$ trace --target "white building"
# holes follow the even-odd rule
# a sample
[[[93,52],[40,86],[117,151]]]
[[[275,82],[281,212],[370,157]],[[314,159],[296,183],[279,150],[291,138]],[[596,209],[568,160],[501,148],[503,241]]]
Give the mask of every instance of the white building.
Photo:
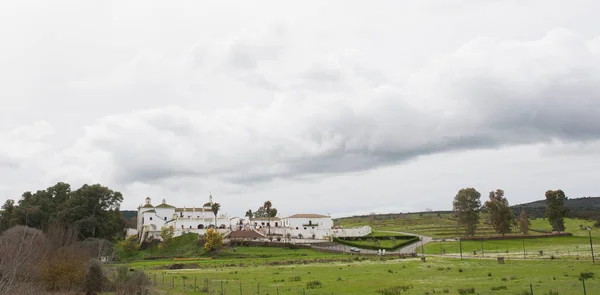
[[[174,236],[178,236],[184,233],[191,232],[200,234],[204,234],[208,228],[215,228],[215,223],[219,232],[226,233],[231,229],[231,221],[229,217],[224,214],[219,214],[216,218],[212,210],[213,200],[212,202],[212,194],[209,198],[209,202],[205,203],[202,207],[180,208],[167,204],[165,198],[160,205],[153,206],[149,197],[145,201],[145,205],[138,207],[138,214],[137,231],[141,240],[147,239],[151,237],[158,238],[162,227],[174,227]]]

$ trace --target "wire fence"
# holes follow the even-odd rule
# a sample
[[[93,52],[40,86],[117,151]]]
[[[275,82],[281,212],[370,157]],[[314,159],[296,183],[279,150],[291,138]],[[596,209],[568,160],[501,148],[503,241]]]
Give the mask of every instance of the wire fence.
[[[257,282],[237,280],[203,278],[200,276],[164,273],[158,274],[150,274],[150,278],[154,287],[163,290],[174,290],[179,294],[199,294],[222,295],[230,294],[251,295],[281,295],[285,294],[304,295],[308,294],[312,295],[321,294],[350,294],[346,292],[339,292],[322,290],[318,284],[311,287],[305,285],[263,284]],[[572,294],[596,294],[589,291],[590,287],[597,289],[597,284],[592,280],[579,278],[578,280],[573,280],[567,290]],[[563,294],[564,290],[550,290],[540,283],[531,283],[522,286],[521,291],[515,294],[521,295],[548,294]],[[390,288],[380,291],[375,291],[371,294],[393,295],[410,294],[415,293],[410,289],[405,289]],[[485,294],[467,289],[458,289],[459,294]],[[450,293],[449,289],[439,289],[440,293]],[[418,292],[415,294],[422,294]]]

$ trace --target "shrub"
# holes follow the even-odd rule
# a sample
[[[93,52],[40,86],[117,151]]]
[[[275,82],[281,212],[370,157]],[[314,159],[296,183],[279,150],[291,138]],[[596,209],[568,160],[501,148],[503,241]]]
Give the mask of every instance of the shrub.
[[[150,280],[144,271],[139,270],[135,270],[131,271],[127,266],[120,266],[112,273],[112,277],[111,279],[112,283],[111,287],[107,291],[115,292],[116,295],[141,294],[149,294],[151,284]]]
[[[475,289],[472,287],[468,288],[459,288],[458,291],[459,294],[473,294],[475,293]]]
[[[84,290],[87,295],[94,295],[100,292],[102,292],[106,278],[105,277],[100,262],[96,260],[92,260],[89,265],[87,272],[85,276],[84,285]]]
[[[213,229],[208,229],[205,235],[206,241],[204,245],[204,249],[208,251],[212,251],[217,249],[221,247],[223,243],[222,236],[222,235],[215,230]]]
[[[290,281],[292,282],[301,281],[301,277],[299,276],[293,276],[295,277],[290,277],[289,280]]]
[[[380,293],[384,295],[398,295],[403,293],[401,292],[405,292],[413,288],[413,286],[411,285],[396,285],[398,286],[394,286],[381,290],[379,290],[378,293]]]
[[[506,290],[507,290],[507,287],[503,285],[504,286],[491,287],[492,292],[493,291]]]
[[[308,281],[305,288],[310,289],[322,288],[322,284],[321,281],[315,280],[313,281]]]
[[[126,253],[131,253],[136,251],[139,249],[139,245],[137,237],[134,235],[128,237],[122,241],[118,243],[118,246],[120,250]]]
[[[44,234],[39,230],[23,226],[15,226],[5,231],[0,237],[0,289],[7,294],[18,294],[35,293],[33,284],[37,285],[37,274],[40,262],[43,258],[45,254],[48,241]],[[26,293],[24,287],[28,290]]]
[[[582,280],[590,279],[594,277],[594,273],[592,272],[581,272],[580,275],[579,279]]]

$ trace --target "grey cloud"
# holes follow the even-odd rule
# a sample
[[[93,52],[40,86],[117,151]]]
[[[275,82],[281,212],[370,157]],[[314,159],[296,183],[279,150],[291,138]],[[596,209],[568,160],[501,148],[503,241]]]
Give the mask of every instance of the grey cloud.
[[[280,178],[292,178],[315,174],[326,174],[362,171],[410,160],[420,156],[451,151],[549,142],[560,140],[576,142],[600,138],[600,93],[594,85],[600,84],[600,66],[595,61],[599,57],[590,51],[571,59],[573,47],[579,54],[587,43],[566,30],[556,30],[541,40],[529,42],[473,42],[413,75],[410,80],[394,83],[391,93],[380,94],[370,81],[351,75],[354,65],[341,65],[327,73],[309,75],[315,82],[334,81],[345,91],[320,93],[314,88],[314,97],[297,98],[297,89],[292,88],[266,109],[228,109],[211,113],[175,107],[120,115],[90,127],[79,145],[91,150],[100,149],[109,154],[113,165],[113,177],[123,181],[151,182],[180,177],[214,177],[240,184],[249,184]],[[307,72],[301,69],[296,73],[296,81],[306,80]],[[561,62],[548,67],[555,59]],[[310,90],[315,85],[303,85]],[[531,60],[530,56],[544,57]],[[434,102],[424,106],[423,101]]]

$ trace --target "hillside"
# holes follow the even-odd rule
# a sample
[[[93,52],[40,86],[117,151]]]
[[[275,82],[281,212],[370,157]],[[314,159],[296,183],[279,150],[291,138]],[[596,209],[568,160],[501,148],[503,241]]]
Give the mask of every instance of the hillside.
[[[452,211],[427,211],[429,212],[380,214],[356,216],[340,218],[334,220],[335,224],[339,226],[348,227],[368,225],[377,231],[384,231],[386,230],[415,233],[440,238],[453,238],[464,234],[464,228],[457,226],[457,221],[454,217]],[[600,197],[586,198],[570,199],[566,201],[566,206],[570,209],[568,226],[567,230],[572,232],[578,230],[581,224],[592,225],[593,222],[577,221],[580,219],[597,219],[600,215]],[[522,208],[525,208],[529,218],[534,221],[531,228],[544,231],[550,230],[546,220],[542,220],[545,209],[545,200],[542,200],[533,202],[511,206],[517,218]],[[477,230],[477,235],[491,235],[495,234],[494,229],[482,219]]]
[[[595,219],[600,216],[600,197],[585,197],[583,198],[567,199],[564,204],[569,210],[568,216],[572,218]],[[525,209],[527,215],[531,218],[543,218],[546,206],[546,200],[539,200],[533,202],[511,206],[516,217],[521,213],[521,209]]]

